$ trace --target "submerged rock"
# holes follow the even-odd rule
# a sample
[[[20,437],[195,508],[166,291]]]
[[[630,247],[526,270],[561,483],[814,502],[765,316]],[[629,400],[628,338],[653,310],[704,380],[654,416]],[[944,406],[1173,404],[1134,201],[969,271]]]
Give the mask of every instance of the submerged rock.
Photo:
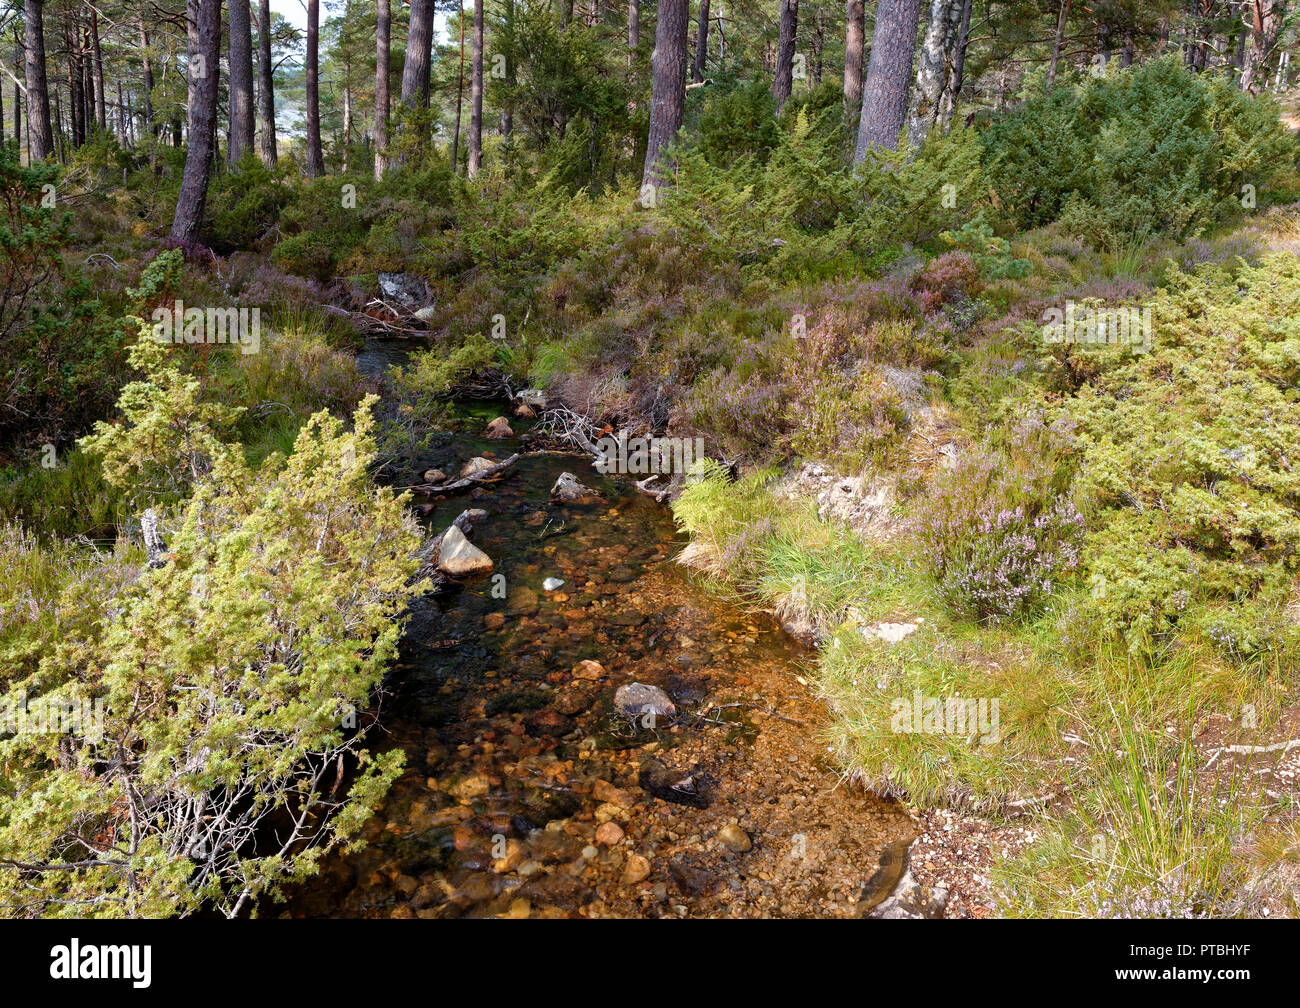
[[[597,680],[602,678],[606,675],[606,671],[600,663],[590,659],[586,659],[579,662],[573,669],[571,673],[575,679],[592,680]]]
[[[527,616],[537,612],[539,605],[537,593],[532,589],[525,586],[517,586],[509,591],[507,597],[507,614],[518,616]]]
[[[651,869],[651,862],[642,855],[632,854],[627,857],[622,880],[626,884],[635,884],[644,880],[649,876]]]
[[[718,840],[729,850],[736,853],[741,853],[751,850],[752,842],[748,834],[736,824],[726,824],[719,831],[717,835]]]
[[[514,432],[510,426],[507,418],[500,416],[489,422],[484,432],[484,437],[491,439],[501,439],[515,436]]]
[[[620,712],[629,717],[639,717],[645,715],[652,715],[656,718],[668,719],[677,716],[677,709],[666,693],[658,687],[637,682],[621,685],[614,694],[614,705]]]
[[[655,797],[667,801],[703,809],[709,807],[709,799],[702,776],[698,770],[686,772],[671,769],[655,759],[649,759],[642,766],[639,778],[640,787]]]
[[[597,492],[579,482],[573,474],[568,472],[562,472],[551,489],[551,499],[571,503],[586,503],[599,500],[600,496]]]
[[[443,535],[439,546],[438,569],[454,577],[463,577],[490,572],[495,567],[492,559],[480,549],[472,544],[458,526],[452,524]]]

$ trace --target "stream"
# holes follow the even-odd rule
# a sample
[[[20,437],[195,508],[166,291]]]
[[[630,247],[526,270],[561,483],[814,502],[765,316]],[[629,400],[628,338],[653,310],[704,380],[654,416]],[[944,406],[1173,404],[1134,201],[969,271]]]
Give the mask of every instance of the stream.
[[[495,561],[495,572],[425,596],[414,608],[388,681],[373,746],[403,749],[407,768],[364,829],[361,849],[325,858],[321,874],[289,894],[280,911],[290,916],[371,917],[859,917],[890,893],[915,827],[898,807],[843,783],[820,735],[827,715],[806,675],[813,657],[773,621],[712,594],[673,559],[684,545],[667,508],[636,492],[631,478],[598,474],[585,456],[525,453],[498,481],[441,498],[415,497],[424,523],[437,535],[467,507],[486,510],[470,538]],[[420,457],[406,460],[392,481],[405,486],[430,467],[454,475],[470,457],[504,458],[529,449],[516,438],[490,442],[478,436],[489,419],[506,413],[504,403],[476,403]],[[678,715],[647,725],[614,709],[616,687],[631,681],[656,686],[670,696]],[[566,470],[602,495],[603,502],[575,506],[550,501],[551,485]],[[358,359],[373,376],[401,358],[402,350],[370,342]]]

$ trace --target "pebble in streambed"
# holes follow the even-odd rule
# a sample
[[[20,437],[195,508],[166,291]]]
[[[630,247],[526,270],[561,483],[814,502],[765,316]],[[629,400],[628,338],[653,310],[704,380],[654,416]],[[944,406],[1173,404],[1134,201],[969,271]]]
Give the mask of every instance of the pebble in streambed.
[[[895,807],[842,785],[817,742],[825,716],[819,700],[795,676],[809,656],[771,623],[723,604],[696,587],[670,559],[680,549],[669,513],[624,482],[597,474],[579,458],[523,454],[506,478],[472,499],[490,518],[474,524],[473,544],[495,562],[493,574],[458,582],[423,603],[410,621],[383,711],[383,745],[403,748],[408,768],[364,829],[364,848],[325,859],[323,874],[292,895],[286,909],[296,915],[404,917],[691,916],[858,916],[858,901],[885,845],[910,837],[910,823]],[[562,472],[601,496],[596,505],[549,499]],[[437,532],[469,506],[462,495],[436,504],[426,521]],[[457,473],[479,444],[420,464]],[[609,718],[632,722],[641,735],[606,745]]]

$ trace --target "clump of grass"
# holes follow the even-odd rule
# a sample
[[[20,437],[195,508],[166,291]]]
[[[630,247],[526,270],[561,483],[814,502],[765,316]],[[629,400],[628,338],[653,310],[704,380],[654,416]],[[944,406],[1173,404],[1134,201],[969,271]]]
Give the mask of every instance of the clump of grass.
[[[984,635],[961,642],[926,624],[897,644],[887,645],[862,633],[861,624],[850,619],[820,657],[819,682],[834,715],[828,739],[846,770],[877,793],[902,798],[917,806],[955,805],[981,811],[1001,811],[1011,802],[1057,788],[1064,766],[1057,761],[1072,685],[1068,670],[1027,649],[1008,635]]]
[[[914,612],[925,604],[924,575],[908,565],[896,549],[866,542],[845,528],[820,520],[813,504],[782,499],[772,491],[773,469],[754,472],[733,483],[724,467],[708,461],[697,470],[691,484],[673,506],[678,526],[693,538],[692,554],[698,565],[763,608],[776,608],[795,622],[808,621],[821,636],[829,636],[844,619],[850,607],[882,617],[902,607]]]
[[[1000,863],[995,874],[1003,911],[1012,916],[1161,918],[1236,916],[1250,903],[1252,884],[1238,854],[1242,844],[1263,818],[1262,796],[1246,771],[1228,769],[1206,773],[1193,743],[1196,703],[1187,704],[1176,721],[1169,721],[1170,696],[1151,690],[1130,666],[1117,676],[1116,669],[1102,666],[1096,686],[1105,694],[1094,717],[1081,719],[1080,735],[1086,750],[1079,788],[1069,793],[1066,809],[1042,815],[1040,839],[1016,858]]]

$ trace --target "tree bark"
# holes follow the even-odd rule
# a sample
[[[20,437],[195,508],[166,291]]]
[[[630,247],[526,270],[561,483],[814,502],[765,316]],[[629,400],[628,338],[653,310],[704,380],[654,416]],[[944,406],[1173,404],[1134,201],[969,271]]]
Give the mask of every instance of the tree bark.
[[[959,104],[964,83],[964,66],[970,35],[970,22],[973,0],[963,0],[961,20],[952,56],[952,72],[943,96],[941,113],[942,127],[946,133],[950,128],[956,111]]]
[[[270,0],[259,0],[258,70],[259,80],[258,104],[260,124],[259,155],[265,166],[275,166],[278,160],[271,37],[271,19]]]
[[[231,164],[239,162],[245,154],[254,148],[254,112],[251,14],[248,0],[229,0],[229,56],[230,136],[228,157]]]
[[[845,122],[856,127],[862,100],[862,78],[864,47],[864,0],[847,0],[846,8],[845,59],[843,82],[844,110]]]
[[[861,163],[872,148],[896,150],[900,133],[906,117],[921,0],[879,0],[869,62],[864,87],[863,106],[854,163]]]
[[[13,90],[14,122],[14,138],[20,150],[24,143],[23,114],[23,92],[15,78]],[[18,25],[14,24],[14,66],[16,73],[21,69],[25,74],[22,42],[18,32]],[[30,161],[30,149],[28,155]]]
[[[464,18],[462,9],[460,20],[459,66],[458,68],[456,109],[451,157],[452,170],[454,174],[459,174],[459,147],[462,119],[464,72]]]
[[[782,0],[774,78],[771,91],[779,112],[791,95],[793,78],[793,62],[798,24],[798,0]]]
[[[710,0],[700,0],[693,71],[693,81],[701,84],[705,79],[708,50],[708,41]]]
[[[505,81],[512,90],[516,82],[515,59],[515,0],[504,0],[504,37],[497,43],[504,49],[505,65]],[[507,96],[503,103],[501,111],[501,131],[503,139],[509,141],[513,131],[513,99]]]
[[[89,29],[91,44],[92,74],[96,120],[101,130],[107,130],[106,99],[104,85],[102,50],[96,9],[92,2],[89,6],[90,15]]]
[[[963,5],[962,0],[930,0],[929,20],[919,55],[915,86],[910,107],[908,123],[909,142],[912,147],[920,146],[931,128],[938,120],[941,101],[948,79],[952,50],[956,41]]]
[[[660,185],[665,176],[664,152],[683,123],[686,65],[686,40],[688,20],[688,0],[659,0],[655,44],[652,60],[652,95],[646,157],[643,173],[643,187]]]
[[[25,0],[24,11],[26,52],[24,59],[27,113],[30,134],[29,143],[29,162],[47,159],[54,153],[54,140],[51,126],[49,93],[46,76],[46,66],[43,24],[43,0]]]
[[[381,180],[388,168],[389,86],[389,76],[391,49],[391,9],[390,0],[377,0],[376,70],[375,91],[375,146],[374,175],[376,180]]]
[[[629,66],[634,60],[636,51],[639,46],[640,28],[640,15],[639,0],[629,0],[628,28]]]
[[[188,146],[180,191],[170,236],[189,245],[196,240],[201,226],[216,143],[220,47],[221,39],[221,0],[187,0],[187,18],[192,24],[187,92],[188,108]]]
[[[307,13],[305,71],[307,150],[305,171],[308,177],[319,177],[325,174],[320,127],[319,94],[319,0],[307,0]]]
[[[408,109],[427,108],[429,103],[430,73],[434,8],[434,0],[411,0],[410,24],[402,78],[401,102]]]
[[[154,119],[152,101],[152,93],[154,85],[151,60],[149,53],[149,42],[145,26],[143,14],[141,14],[138,23],[142,65],[144,94],[144,103],[143,112],[145,129],[152,135],[157,135],[154,125]]]
[[[1062,49],[1065,30],[1070,8],[1071,0],[1060,0],[1058,11],[1058,17],[1052,52],[1046,77],[1046,90],[1051,91],[1054,85]]]
[[[476,178],[480,171],[482,158],[482,131],[484,20],[483,0],[473,0],[473,48],[471,78],[471,115],[467,174],[470,179]]]
[[[79,41],[79,29],[74,19],[73,23],[65,23],[64,42],[67,60],[69,99],[69,110],[72,138],[72,145],[74,149],[81,147],[85,141],[85,133],[83,81]]]
[[[1242,15],[1250,34],[1246,51],[1240,86],[1242,91],[1253,92],[1258,82],[1267,87],[1268,75],[1265,68],[1277,47],[1280,33],[1284,24],[1287,6],[1285,0],[1246,0],[1242,5]]]

